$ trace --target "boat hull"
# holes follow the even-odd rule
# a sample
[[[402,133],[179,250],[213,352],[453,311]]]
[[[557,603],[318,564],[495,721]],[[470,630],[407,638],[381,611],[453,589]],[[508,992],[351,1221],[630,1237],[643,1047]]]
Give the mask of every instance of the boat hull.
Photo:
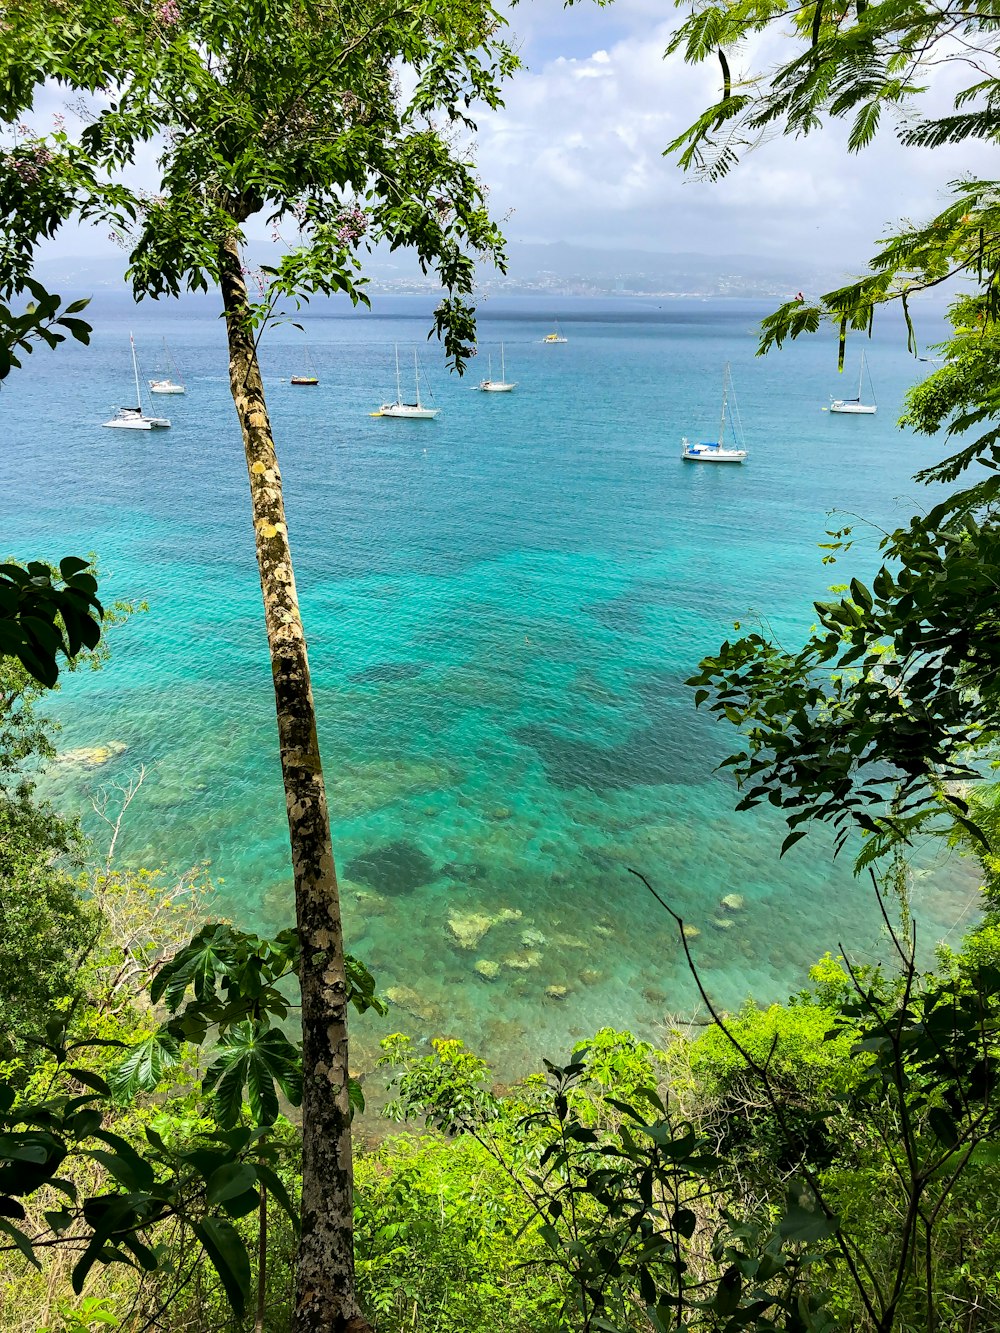
[[[731,450],[708,447],[697,450],[686,449],[682,450],[682,457],[683,461],[723,464],[741,464],[747,459],[747,451],[741,450]]]
[[[290,378],[290,383],[295,386],[317,386],[319,382],[318,378],[302,377],[294,376]]]
[[[138,430],[164,429],[170,427],[170,420],[162,418],[154,418],[139,417],[135,418],[113,419],[102,424],[107,428]]]
[[[414,405],[394,403],[395,404],[383,404],[376,415],[389,418],[426,420],[433,419],[439,414],[440,409]]]
[[[186,393],[185,386],[175,384],[169,381],[163,381],[161,382],[150,382],[150,392],[155,394],[182,395]]]
[[[877,406],[846,402],[840,400],[836,400],[830,404],[829,412],[834,413],[841,414],[864,415],[874,415],[877,411]]]
[[[477,386],[480,391],[491,393],[498,393],[511,392],[516,386],[516,382],[491,381],[487,380],[482,382]]]

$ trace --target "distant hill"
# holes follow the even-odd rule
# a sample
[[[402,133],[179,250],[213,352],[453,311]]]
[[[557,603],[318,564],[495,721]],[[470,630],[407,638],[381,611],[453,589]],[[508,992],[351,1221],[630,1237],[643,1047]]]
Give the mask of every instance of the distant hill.
[[[478,273],[483,292],[510,294],[680,296],[783,296],[801,289],[828,290],[850,276],[836,268],[820,269],[811,264],[804,270],[800,261],[732,254],[722,255],[634,250],[606,250],[560,242],[548,244],[513,242],[508,247],[509,263],[507,275],[482,266]],[[125,290],[123,254],[47,258],[38,264],[38,277],[56,290]],[[378,248],[367,263],[373,290],[384,292],[433,292],[437,285],[422,274],[413,256]],[[275,249],[265,244],[250,244],[249,257],[251,264],[274,262]]]

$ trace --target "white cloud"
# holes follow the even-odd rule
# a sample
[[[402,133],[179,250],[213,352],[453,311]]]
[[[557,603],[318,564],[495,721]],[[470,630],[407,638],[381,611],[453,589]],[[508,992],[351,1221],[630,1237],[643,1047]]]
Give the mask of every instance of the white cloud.
[[[512,238],[531,241],[560,240],[611,247],[804,255],[822,247],[823,257],[859,267],[886,226],[902,216],[923,218],[938,206],[947,182],[966,171],[986,171],[986,148],[975,144],[933,151],[902,149],[888,128],[875,145],[856,156],[847,155],[845,125],[798,140],[777,137],[749,155],[725,181],[712,185],[685,176],[663,150],[718,94],[715,64],[692,68],[663,56],[674,21],[662,23],[662,9],[646,0],[622,0],[609,11],[554,11],[551,4],[534,4],[526,13],[527,30],[522,53],[529,65],[508,86],[505,111],[481,121],[477,152],[480,170],[498,214],[513,210],[506,229]],[[949,91],[937,75],[934,101],[943,107]],[[589,55],[578,48],[582,31],[591,45]],[[768,62],[769,52],[757,52],[755,62]]]

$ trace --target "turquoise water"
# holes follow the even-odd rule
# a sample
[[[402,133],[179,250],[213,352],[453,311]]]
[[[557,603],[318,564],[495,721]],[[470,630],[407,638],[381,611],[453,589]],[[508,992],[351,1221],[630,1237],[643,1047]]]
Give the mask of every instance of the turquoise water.
[[[311,659],[350,945],[370,963],[382,988],[409,988],[384,1024],[365,1022],[366,1041],[392,1029],[463,1036],[513,1071],[609,1022],[653,1033],[665,1016],[697,1006],[671,923],[627,870],[638,868],[701,933],[693,944],[709,990],[725,1004],[785,995],[819,953],[843,943],[864,959],[881,945],[872,892],[832,859],[822,834],[777,860],[783,826],[766,811],[736,816],[730,782],[712,770],[734,737],[694,710],[682,682],[703,655],[756,610],[791,641],[810,624],[810,603],[836,577],[816,550],[832,507],[889,525],[926,500],[908,477],[939,451],[894,428],[904,389],[919,371],[894,328],[880,330],[868,353],[881,407],[877,418],[832,417],[819,408],[844,387],[831,338],[756,361],[754,326],[766,308],[745,302],[487,302],[480,323],[483,350],[503,342],[514,395],[481,395],[447,373],[426,335],[429,302],[382,299],[375,315],[311,310],[304,323],[320,387],[292,389],[286,377],[304,368],[301,333],[286,325],[267,334],[262,351]],[[69,679],[56,704],[66,748],[117,741],[127,748],[97,771],[60,767],[49,788],[64,807],[85,811],[94,788],[149,766],[120,845],[128,860],[183,869],[206,860],[220,882],[220,908],[250,926],[271,929],[291,922],[287,838],[241,444],[228,392],[223,330],[209,302],[144,308],[105,294],[93,305],[94,347],[38,354],[2,391],[5,547],[20,557],[98,551],[106,594],[148,599],[151,610],[116,635],[109,668]],[[189,386],[187,397],[155,400],[174,422],[169,434],[102,431],[100,424],[129,389],[128,328],[151,376],[164,333]],[[680,461],[680,435],[713,437],[724,361],[731,360],[752,457],[745,468],[696,467]],[[970,866],[925,858],[913,891],[927,942],[954,928],[976,884]],[[416,345],[441,416],[434,422],[393,421],[368,415],[393,389],[393,342],[406,363]],[[468,950],[454,938],[470,914],[504,915]],[[851,572],[871,567],[878,532],[863,530]],[[557,314],[568,344],[542,346]],[[742,894],[743,912],[720,912],[721,896]],[[475,964],[499,964],[491,980]]]

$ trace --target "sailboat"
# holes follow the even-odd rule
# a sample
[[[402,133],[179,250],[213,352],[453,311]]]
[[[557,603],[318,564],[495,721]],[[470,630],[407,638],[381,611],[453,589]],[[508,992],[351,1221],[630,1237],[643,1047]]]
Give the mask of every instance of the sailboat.
[[[171,354],[164,337],[163,342],[164,358],[176,376],[176,380],[171,379],[169,375],[149,381],[149,388],[151,393],[180,395],[185,394],[186,389],[178,370],[175,360]]]
[[[541,341],[545,344],[565,344],[569,340],[562,334],[557,321],[554,321],[555,325],[555,330],[544,337]]]
[[[690,443],[686,436],[682,441],[682,458],[686,461],[742,464],[747,457],[743,430],[732,384],[730,363],[726,363],[723,380],[723,395],[718,442]],[[725,440],[727,414],[734,441],[734,447],[726,447]]]
[[[415,400],[412,404],[402,401],[398,348],[396,344],[395,353],[396,379],[397,389],[396,400],[391,403],[383,403],[377,412],[371,415],[387,417],[417,419],[434,419],[439,413],[440,409],[427,407],[422,404],[420,397],[418,361],[416,350],[414,350]]]
[[[305,357],[308,367],[309,373],[305,375],[293,375],[290,379],[290,384],[298,386],[316,386],[319,382],[308,346],[306,344],[305,351]]]
[[[869,371],[869,383],[872,393],[872,404],[866,404],[862,402],[862,389],[866,366],[866,360],[863,350],[860,359],[858,394],[856,398],[844,399],[832,399],[828,410],[833,413],[850,414],[875,414],[877,410],[874,389]]]
[[[504,347],[502,342],[500,346],[501,358],[501,378],[495,381],[492,377],[492,359],[490,354],[488,358],[488,376],[479,382],[478,389],[484,392],[512,392],[517,382],[506,382],[505,370]]]
[[[136,407],[128,406],[121,406],[113,419],[102,423],[104,427],[148,430],[156,428],[167,428],[171,424],[169,419],[149,416],[143,413],[141,397],[139,373],[134,338],[130,332],[130,337],[137,402]]]

